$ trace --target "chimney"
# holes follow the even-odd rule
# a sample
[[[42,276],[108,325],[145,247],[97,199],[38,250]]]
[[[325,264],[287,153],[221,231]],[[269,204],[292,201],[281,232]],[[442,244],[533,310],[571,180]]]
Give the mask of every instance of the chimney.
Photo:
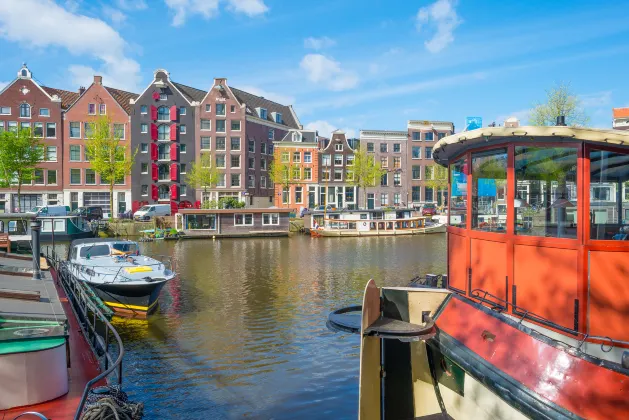
[[[85,88],[84,86],[80,86],[79,91],[78,90],[79,95],[81,95],[85,92]]]
[[[561,115],[563,116],[558,116],[557,119],[556,125],[559,126],[566,126],[565,120],[565,116]]]
[[[95,75],[94,78],[94,83],[100,85],[102,85],[102,76]]]

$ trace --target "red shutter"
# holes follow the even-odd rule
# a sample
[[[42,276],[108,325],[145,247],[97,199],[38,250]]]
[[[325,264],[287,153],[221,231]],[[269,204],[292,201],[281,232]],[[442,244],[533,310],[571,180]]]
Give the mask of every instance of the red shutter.
[[[156,101],[160,99],[160,93],[158,92],[153,92],[152,96],[155,101],[156,99]]]
[[[151,140],[157,140],[158,138],[158,129],[156,124],[152,123],[151,124],[150,128]]]
[[[140,205],[139,201],[135,200],[133,201],[132,202],[132,213],[135,213],[140,207]]]
[[[170,160],[173,161],[177,161],[178,159],[178,146],[176,143],[172,143],[170,146]]]
[[[156,143],[152,143],[150,144],[151,160],[158,160],[158,146]]]
[[[151,120],[156,121],[158,117],[157,107],[152,105],[151,104],[150,112]]]
[[[198,199],[196,202],[195,200],[194,207],[196,209],[200,209],[201,207],[201,203]]]
[[[176,124],[172,124],[170,127],[170,140],[172,141],[176,141],[177,139],[177,126]]]
[[[158,193],[158,189],[157,185],[153,184],[151,186],[151,191],[152,199],[154,200],[158,200],[159,196]]]
[[[177,181],[178,179],[178,165],[175,163],[170,165],[170,177],[172,181]]]
[[[176,201],[171,201],[170,206],[171,204],[171,215],[175,215],[178,211],[179,206],[178,206]]]
[[[177,121],[177,106],[173,105],[170,109],[170,117],[171,121]]]
[[[179,192],[178,185],[174,184],[170,186],[171,198],[173,200],[177,200],[179,195]]]
[[[159,180],[158,179],[158,168],[157,164],[153,163],[151,164],[151,169],[152,179],[155,181]]]

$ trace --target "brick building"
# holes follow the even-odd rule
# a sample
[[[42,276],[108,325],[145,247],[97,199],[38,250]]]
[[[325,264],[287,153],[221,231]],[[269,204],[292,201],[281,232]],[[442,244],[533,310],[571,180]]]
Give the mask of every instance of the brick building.
[[[367,208],[371,209],[392,206],[406,207],[408,200],[408,180],[410,176],[407,163],[407,152],[408,135],[407,131],[361,130],[360,135],[360,147],[375,159],[386,172],[377,183],[376,187],[370,187],[365,191],[359,192],[360,198],[359,204],[363,208],[367,202]]]
[[[321,154],[319,163],[319,183],[318,192],[320,204],[324,204],[331,205],[338,208],[355,208],[358,206],[357,195],[357,187],[350,184],[350,182],[353,178],[352,168],[354,160],[354,150],[348,143],[345,132],[341,130],[337,130],[332,133],[331,139],[320,140]]]
[[[45,158],[36,172],[35,177],[31,185],[23,185],[21,192],[20,204],[19,208],[22,212],[38,205],[48,205],[65,204],[63,198],[63,182],[62,178],[63,170],[63,139],[62,113],[79,97],[78,93],[61,90],[44,86],[34,79],[30,70],[25,63],[18,72],[17,77],[0,91],[0,131],[27,128],[33,130],[34,135],[41,138],[45,148],[44,152]],[[16,188],[0,189],[0,212],[17,211],[18,207]]]
[[[101,76],[94,76],[94,82],[86,89],[80,88],[80,96],[69,109],[65,112],[63,120],[63,168],[64,202],[73,209],[82,206],[98,206],[102,208],[104,213],[112,214],[110,207],[110,196],[109,185],[103,183],[98,175],[91,169],[86,152],[85,144],[89,140],[91,123],[101,117],[108,117],[112,124],[112,128],[120,138],[122,143],[127,146],[127,150],[131,153],[131,125],[130,118],[132,107],[129,100],[137,98],[136,94],[104,86]],[[113,216],[123,213],[131,206],[131,175],[116,183],[114,190],[114,207]]]
[[[290,130],[281,141],[274,141],[274,159],[279,162],[291,164],[292,170],[290,174],[291,184],[288,188],[279,184],[275,184],[275,196],[274,203],[276,207],[298,209],[302,207],[309,208],[315,207],[319,202],[317,194],[317,185],[319,181],[319,140],[316,130]]]

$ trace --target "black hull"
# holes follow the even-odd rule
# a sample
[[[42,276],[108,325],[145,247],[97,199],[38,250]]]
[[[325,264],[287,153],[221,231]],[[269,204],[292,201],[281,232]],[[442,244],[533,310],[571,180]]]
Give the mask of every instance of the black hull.
[[[87,282],[94,291],[105,304],[117,312],[133,314],[147,314],[153,312],[157,307],[159,295],[167,280],[161,280],[139,285],[126,285],[122,283],[110,284],[100,284]]]

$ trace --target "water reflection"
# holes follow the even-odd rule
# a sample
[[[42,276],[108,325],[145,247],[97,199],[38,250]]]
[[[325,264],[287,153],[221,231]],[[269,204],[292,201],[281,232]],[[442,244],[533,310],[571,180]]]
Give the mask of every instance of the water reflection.
[[[415,275],[430,272],[443,273],[445,268],[445,235],[428,235],[419,237],[315,239],[303,236],[279,239],[161,242],[142,244],[143,253],[173,255],[180,276],[163,290],[159,312],[148,321],[116,319],[115,323],[128,351],[124,361],[125,387],[133,399],[145,401],[147,418],[177,418],[182,419],[247,417],[254,418],[355,418],[357,413],[359,341],[357,336],[331,333],[325,326],[326,315],[333,309],[360,302],[364,285],[370,277],[380,285],[404,285]]]

